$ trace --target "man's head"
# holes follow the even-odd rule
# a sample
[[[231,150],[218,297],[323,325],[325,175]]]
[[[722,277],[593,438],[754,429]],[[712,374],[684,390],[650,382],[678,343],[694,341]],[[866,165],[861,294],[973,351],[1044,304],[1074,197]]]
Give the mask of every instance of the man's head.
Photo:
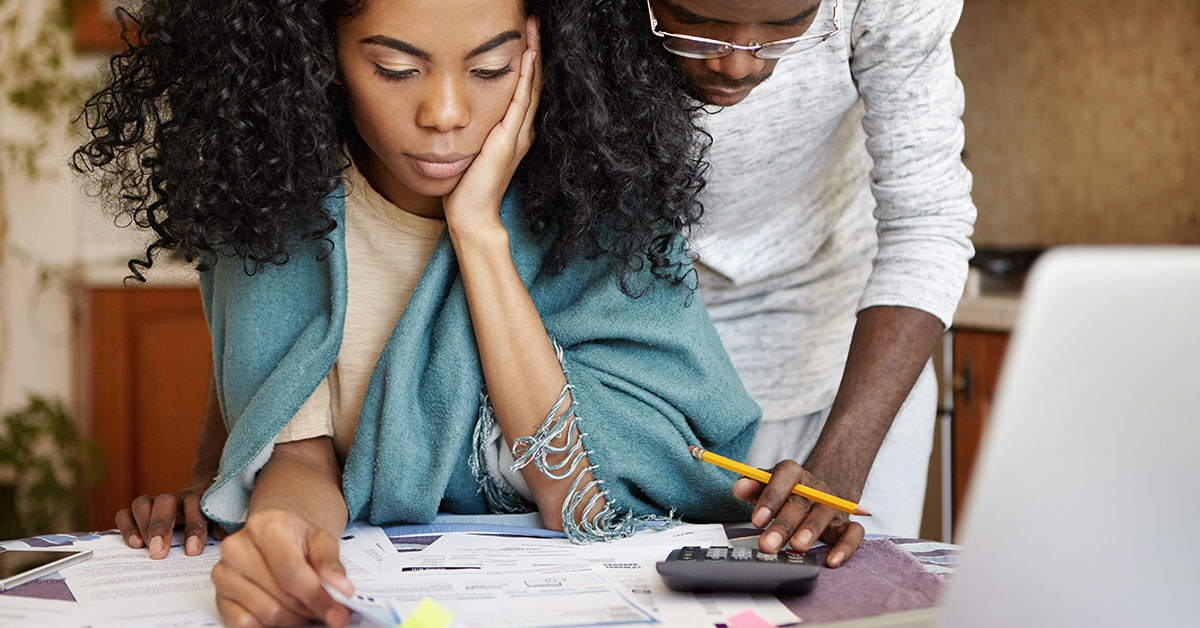
[[[653,29],[663,39],[665,47],[676,54],[676,59],[688,78],[696,97],[706,103],[728,107],[739,102],[772,74],[781,54],[792,54],[824,40],[814,36],[832,30],[833,22],[827,19],[809,34],[805,34],[816,22],[821,0],[649,0],[651,14],[658,25]],[[723,47],[714,42],[727,42],[737,48]],[[806,39],[794,41],[803,35]]]

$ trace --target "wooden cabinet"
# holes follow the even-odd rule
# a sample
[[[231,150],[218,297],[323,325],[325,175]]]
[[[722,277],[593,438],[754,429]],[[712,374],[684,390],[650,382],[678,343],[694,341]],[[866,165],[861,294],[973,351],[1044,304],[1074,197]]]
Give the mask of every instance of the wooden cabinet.
[[[959,329],[954,331],[953,350],[953,384],[952,463],[954,521],[958,522],[969,486],[971,475],[996,390],[996,386],[1009,335],[1002,332]]]
[[[112,528],[115,511],[128,506],[135,496],[179,490],[190,482],[192,460],[199,437],[211,368],[211,347],[197,287],[161,288],[79,288],[75,295],[80,335],[75,363],[76,411],[105,456],[105,481],[91,492],[88,526],[94,529]]]

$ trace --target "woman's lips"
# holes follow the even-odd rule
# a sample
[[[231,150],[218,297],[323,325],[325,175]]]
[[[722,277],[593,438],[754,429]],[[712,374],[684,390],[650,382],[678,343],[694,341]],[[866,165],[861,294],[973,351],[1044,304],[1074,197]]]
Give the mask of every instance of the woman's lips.
[[[466,155],[454,154],[442,155],[423,154],[419,155],[407,155],[419,172],[428,178],[437,179],[450,178],[462,173],[472,162],[474,155]]]

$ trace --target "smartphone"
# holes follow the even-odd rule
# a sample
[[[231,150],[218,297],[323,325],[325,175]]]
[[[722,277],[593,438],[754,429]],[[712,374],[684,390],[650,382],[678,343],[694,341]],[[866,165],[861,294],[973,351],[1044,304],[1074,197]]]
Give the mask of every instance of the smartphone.
[[[8,550],[0,553],[0,591],[8,590],[31,580],[54,573],[64,568],[89,559],[93,555],[91,550],[78,551],[72,550]]]

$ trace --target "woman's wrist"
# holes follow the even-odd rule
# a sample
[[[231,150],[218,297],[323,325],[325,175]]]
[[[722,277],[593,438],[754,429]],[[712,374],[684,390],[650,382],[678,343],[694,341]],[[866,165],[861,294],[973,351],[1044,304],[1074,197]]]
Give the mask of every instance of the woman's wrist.
[[[456,225],[447,223],[450,236],[460,268],[465,273],[469,273],[473,267],[480,263],[487,267],[492,267],[498,260],[511,259],[511,253],[508,233],[498,219],[492,224],[478,222],[468,225]]]
[[[508,234],[497,212],[492,215],[486,216],[474,216],[468,219],[456,219],[447,214],[447,228],[452,241],[455,245],[457,251],[463,248],[469,248],[473,249],[482,247],[493,248],[502,243],[506,248],[508,244]]]

